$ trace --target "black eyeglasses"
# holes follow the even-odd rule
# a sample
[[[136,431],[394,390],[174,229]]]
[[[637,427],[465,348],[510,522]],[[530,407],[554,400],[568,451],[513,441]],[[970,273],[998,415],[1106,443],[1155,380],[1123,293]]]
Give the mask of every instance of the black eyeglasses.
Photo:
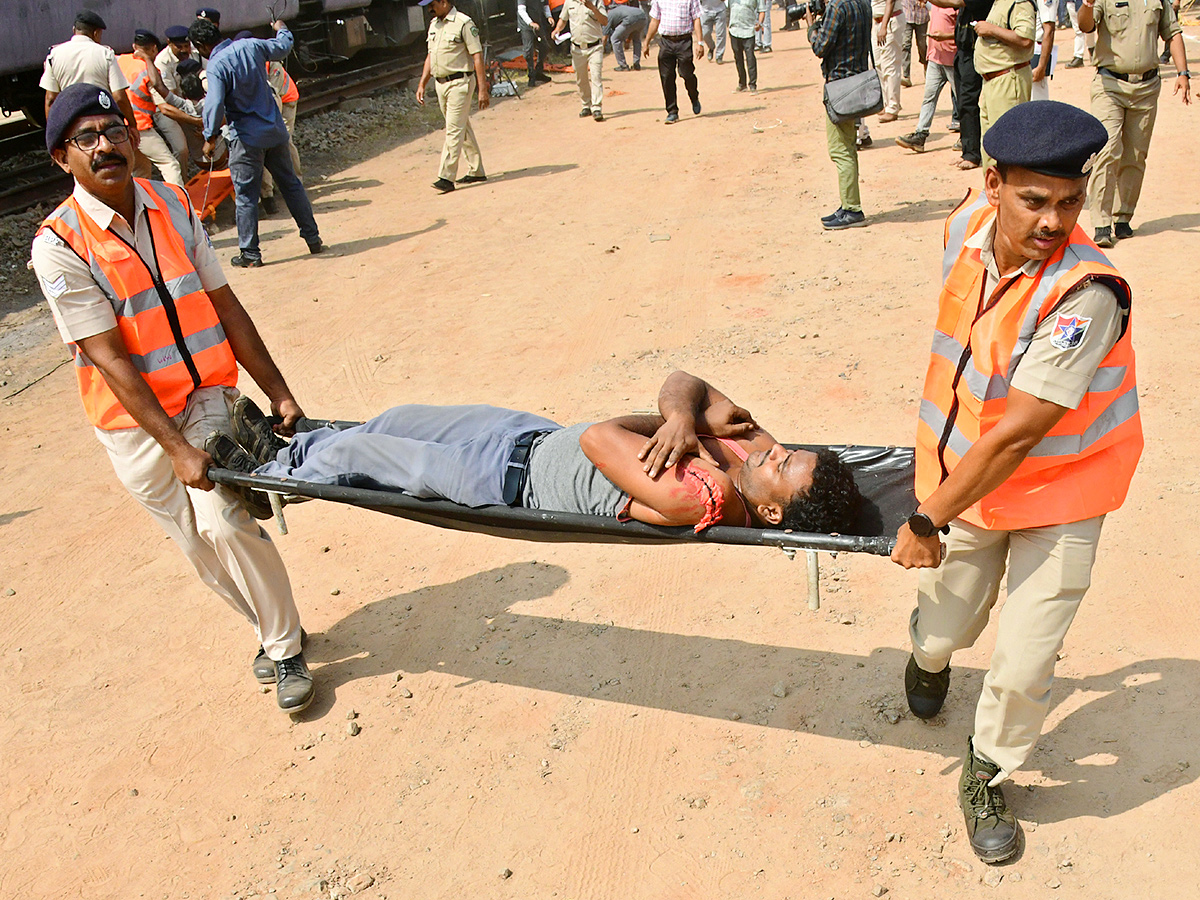
[[[129,140],[130,135],[128,126],[123,124],[115,124],[101,131],[86,131],[77,134],[65,140],[75,144],[81,151],[88,152],[94,151],[99,145],[101,134],[113,145],[121,144]]]

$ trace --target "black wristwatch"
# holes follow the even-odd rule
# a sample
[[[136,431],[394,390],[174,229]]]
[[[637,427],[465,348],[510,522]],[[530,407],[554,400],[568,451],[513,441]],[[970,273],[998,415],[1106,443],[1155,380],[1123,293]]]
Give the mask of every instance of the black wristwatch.
[[[914,535],[920,538],[929,538],[934,536],[940,531],[944,534],[949,534],[949,525],[944,526],[939,529],[928,515],[917,511],[912,514],[907,520],[907,524]]]

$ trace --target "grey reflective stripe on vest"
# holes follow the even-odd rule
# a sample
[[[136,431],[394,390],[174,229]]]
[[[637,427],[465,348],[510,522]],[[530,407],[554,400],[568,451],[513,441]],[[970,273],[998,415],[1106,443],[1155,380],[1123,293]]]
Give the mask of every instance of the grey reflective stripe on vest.
[[[1007,396],[1008,382],[1003,375],[996,373],[989,377],[975,367],[973,360],[965,368],[963,376],[971,393],[976,399],[983,401],[1001,398]],[[952,369],[957,367],[965,348],[954,338],[935,329],[933,344],[931,350],[932,354],[941,357],[947,361]]]
[[[146,180],[140,183],[155,193],[165,206],[174,229],[183,240],[190,260],[195,257],[195,233],[189,209],[183,205],[178,196],[172,189],[160,182]]]
[[[152,287],[113,304],[118,316],[132,318],[143,312],[159,307],[162,303],[156,288]],[[173,298],[179,299],[203,289],[199,276],[193,271],[169,282],[165,282],[167,288]]]
[[[130,358],[137,370],[143,374],[149,374],[184,362],[176,343],[170,343],[144,355],[130,354]],[[222,327],[219,323],[186,337],[185,346],[193,356],[203,351],[217,346],[225,341],[225,334]]]
[[[1138,412],[1139,407],[1136,387],[1132,387],[1112,402],[1081,435],[1046,436],[1028,454],[1032,457],[1048,457],[1077,455],[1082,453],[1120,426],[1134,417]]]
[[[987,204],[986,194],[981,193],[974,203],[961,207],[958,212],[954,214],[948,228],[947,238],[943,261],[943,282],[947,279],[952,268],[963,248],[970,219],[982,206]]]
[[[942,435],[946,426],[946,417],[933,401],[923,399],[920,406],[919,419],[930,427],[934,434],[938,436]],[[959,430],[956,426],[952,426],[946,446],[961,458],[970,448],[972,444]]]
[[[87,256],[86,260],[92,276],[100,290],[106,295],[113,307],[115,313],[120,315],[121,303],[115,289],[99,264],[94,253],[87,247]],[[57,218],[83,240],[86,248],[87,242],[82,238],[83,232],[78,215],[72,207],[64,205],[50,217]]]

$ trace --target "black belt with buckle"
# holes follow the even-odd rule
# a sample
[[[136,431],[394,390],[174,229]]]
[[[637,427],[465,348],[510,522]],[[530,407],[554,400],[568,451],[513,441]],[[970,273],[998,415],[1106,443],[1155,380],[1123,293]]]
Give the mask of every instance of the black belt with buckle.
[[[473,72],[456,72],[446,76],[435,76],[435,80],[439,83],[445,83],[459,79],[469,77]]]
[[[1141,73],[1120,73],[1104,67],[1098,67],[1100,72],[1125,82],[1135,84],[1147,82],[1155,78],[1159,77],[1159,71],[1157,67]]]
[[[578,50],[583,51],[592,49],[602,43],[601,38],[589,44],[583,45],[572,43],[573,47]]]
[[[522,494],[528,475],[528,462],[533,444],[541,436],[549,432],[545,430],[534,430],[521,435],[517,438],[512,452],[506,465],[503,481],[502,495],[505,503],[509,506],[520,506]]]

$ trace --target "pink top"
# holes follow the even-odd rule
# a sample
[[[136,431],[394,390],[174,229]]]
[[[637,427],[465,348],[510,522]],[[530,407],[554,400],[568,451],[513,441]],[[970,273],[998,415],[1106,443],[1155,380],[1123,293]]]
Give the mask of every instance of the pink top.
[[[946,33],[953,34],[958,10],[931,6],[928,27],[928,31],[932,33]],[[953,65],[956,49],[955,41],[951,38],[947,40],[936,41],[930,36],[927,45],[927,53],[929,61],[948,66]]]

